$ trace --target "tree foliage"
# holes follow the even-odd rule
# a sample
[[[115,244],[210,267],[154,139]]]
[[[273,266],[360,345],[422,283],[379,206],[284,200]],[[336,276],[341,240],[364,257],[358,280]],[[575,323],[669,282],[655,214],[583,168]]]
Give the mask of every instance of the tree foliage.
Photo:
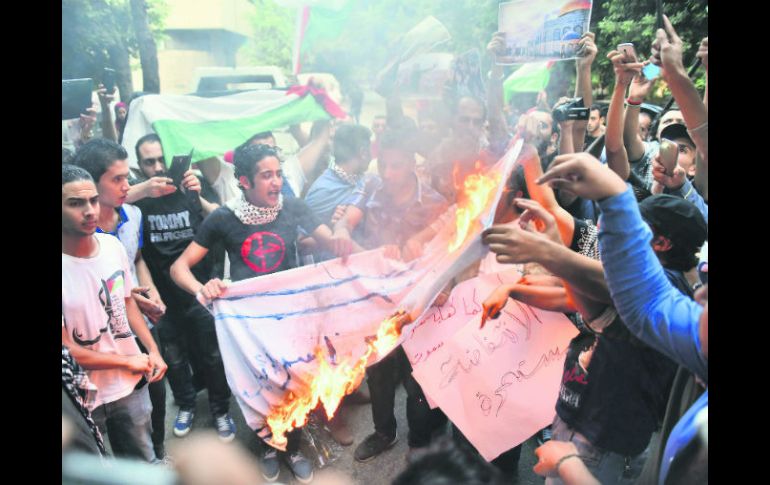
[[[619,43],[630,42],[634,44],[638,55],[645,58],[649,57],[651,46],[655,38],[656,4],[655,0],[596,0],[592,15],[591,28],[596,33],[599,55],[594,64],[595,82],[593,87],[610,88],[615,81],[610,61],[605,57],[607,53],[615,48]],[[663,10],[684,42],[683,59],[685,66],[692,65],[702,37],[708,36],[708,0],[667,0],[662,2]],[[654,89],[651,102],[664,102],[670,94],[663,89]],[[701,78],[696,80],[696,85],[702,84],[702,69],[698,74]],[[661,79],[656,88],[666,87]]]
[[[353,3],[347,25],[333,38],[319,40],[309,52],[305,52],[302,61],[305,70],[329,71],[369,80],[384,66],[391,54],[388,49],[402,35],[427,16],[432,15],[444,24],[453,39],[440,49],[452,52],[462,52],[472,48],[478,48],[482,53],[493,32],[497,30],[498,0],[353,0]],[[591,28],[597,35],[599,55],[594,67],[594,87],[606,90],[614,81],[614,76],[606,54],[619,43],[632,41],[641,55],[649,56],[651,43],[654,39],[655,0],[595,0]],[[253,18],[254,34],[243,54],[243,58],[247,63],[277,65],[290,69],[297,14],[297,9],[278,6],[273,0],[252,0],[256,10]],[[670,18],[686,46],[684,60],[686,65],[691,64],[701,38],[708,36],[708,0],[665,0],[663,4],[664,11]],[[559,72],[569,73],[572,63],[559,63]]]
[[[62,0],[62,79],[90,77],[97,81],[101,81],[103,67],[115,67],[118,71],[118,84],[124,97],[130,93],[130,72],[126,72],[129,64],[129,58],[138,58],[138,45],[133,27],[129,0]],[[148,0],[148,21],[152,33],[157,41],[162,34],[163,22],[168,10],[164,0]]]

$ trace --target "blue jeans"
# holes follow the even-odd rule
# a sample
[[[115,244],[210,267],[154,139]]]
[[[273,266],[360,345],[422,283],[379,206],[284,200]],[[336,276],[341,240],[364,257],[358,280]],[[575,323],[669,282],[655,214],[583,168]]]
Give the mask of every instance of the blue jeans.
[[[153,446],[151,435],[152,429],[151,416],[152,408],[147,385],[138,390],[135,390],[127,396],[116,401],[100,405],[92,413],[93,418],[105,440],[109,439],[114,456],[135,458],[152,463],[158,462]]]
[[[589,442],[586,437],[572,429],[556,415],[552,426],[553,440],[568,441],[574,443],[585,465],[598,481],[604,485],[622,484],[627,485],[633,484],[639,476],[648,455],[649,448],[635,456],[626,456],[596,447]],[[546,478],[545,485],[560,485],[564,483],[558,478]],[[629,467],[627,472],[626,468],[627,462]]]

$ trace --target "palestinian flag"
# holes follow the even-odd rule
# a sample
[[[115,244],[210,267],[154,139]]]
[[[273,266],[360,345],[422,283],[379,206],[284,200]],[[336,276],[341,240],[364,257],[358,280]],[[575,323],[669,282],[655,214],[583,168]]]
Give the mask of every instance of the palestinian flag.
[[[526,92],[538,92],[544,90],[548,83],[550,78],[551,69],[555,61],[544,61],[524,64],[514,72],[503,82],[504,102],[507,104],[515,93]]]
[[[167,164],[176,155],[185,155],[193,151],[192,159],[193,163],[213,156],[220,156],[239,145],[258,132],[276,129],[307,121],[346,117],[344,111],[326,95],[323,90],[306,86],[295,86],[286,91],[249,91],[221,97],[207,98],[188,95],[145,95],[134,100],[129,107],[129,114],[122,143],[129,155],[129,166],[138,168],[134,147],[137,140],[148,133],[156,132],[161,139]]]

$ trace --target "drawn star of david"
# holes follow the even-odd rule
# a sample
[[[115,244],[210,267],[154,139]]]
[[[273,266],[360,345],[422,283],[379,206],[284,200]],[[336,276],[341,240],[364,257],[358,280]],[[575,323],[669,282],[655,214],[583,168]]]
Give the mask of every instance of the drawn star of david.
[[[263,273],[271,272],[280,266],[285,257],[285,243],[281,236],[275,233],[269,232],[257,232],[248,237],[242,244],[241,252],[242,258],[246,265],[250,267],[254,272]]]

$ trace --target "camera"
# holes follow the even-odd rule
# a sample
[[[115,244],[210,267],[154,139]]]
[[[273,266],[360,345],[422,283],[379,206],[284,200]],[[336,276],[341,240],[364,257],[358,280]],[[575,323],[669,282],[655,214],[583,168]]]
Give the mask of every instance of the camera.
[[[556,122],[561,122],[567,120],[585,120],[589,119],[589,109],[584,107],[583,98],[578,96],[577,98],[573,98],[553,109],[552,116]]]

